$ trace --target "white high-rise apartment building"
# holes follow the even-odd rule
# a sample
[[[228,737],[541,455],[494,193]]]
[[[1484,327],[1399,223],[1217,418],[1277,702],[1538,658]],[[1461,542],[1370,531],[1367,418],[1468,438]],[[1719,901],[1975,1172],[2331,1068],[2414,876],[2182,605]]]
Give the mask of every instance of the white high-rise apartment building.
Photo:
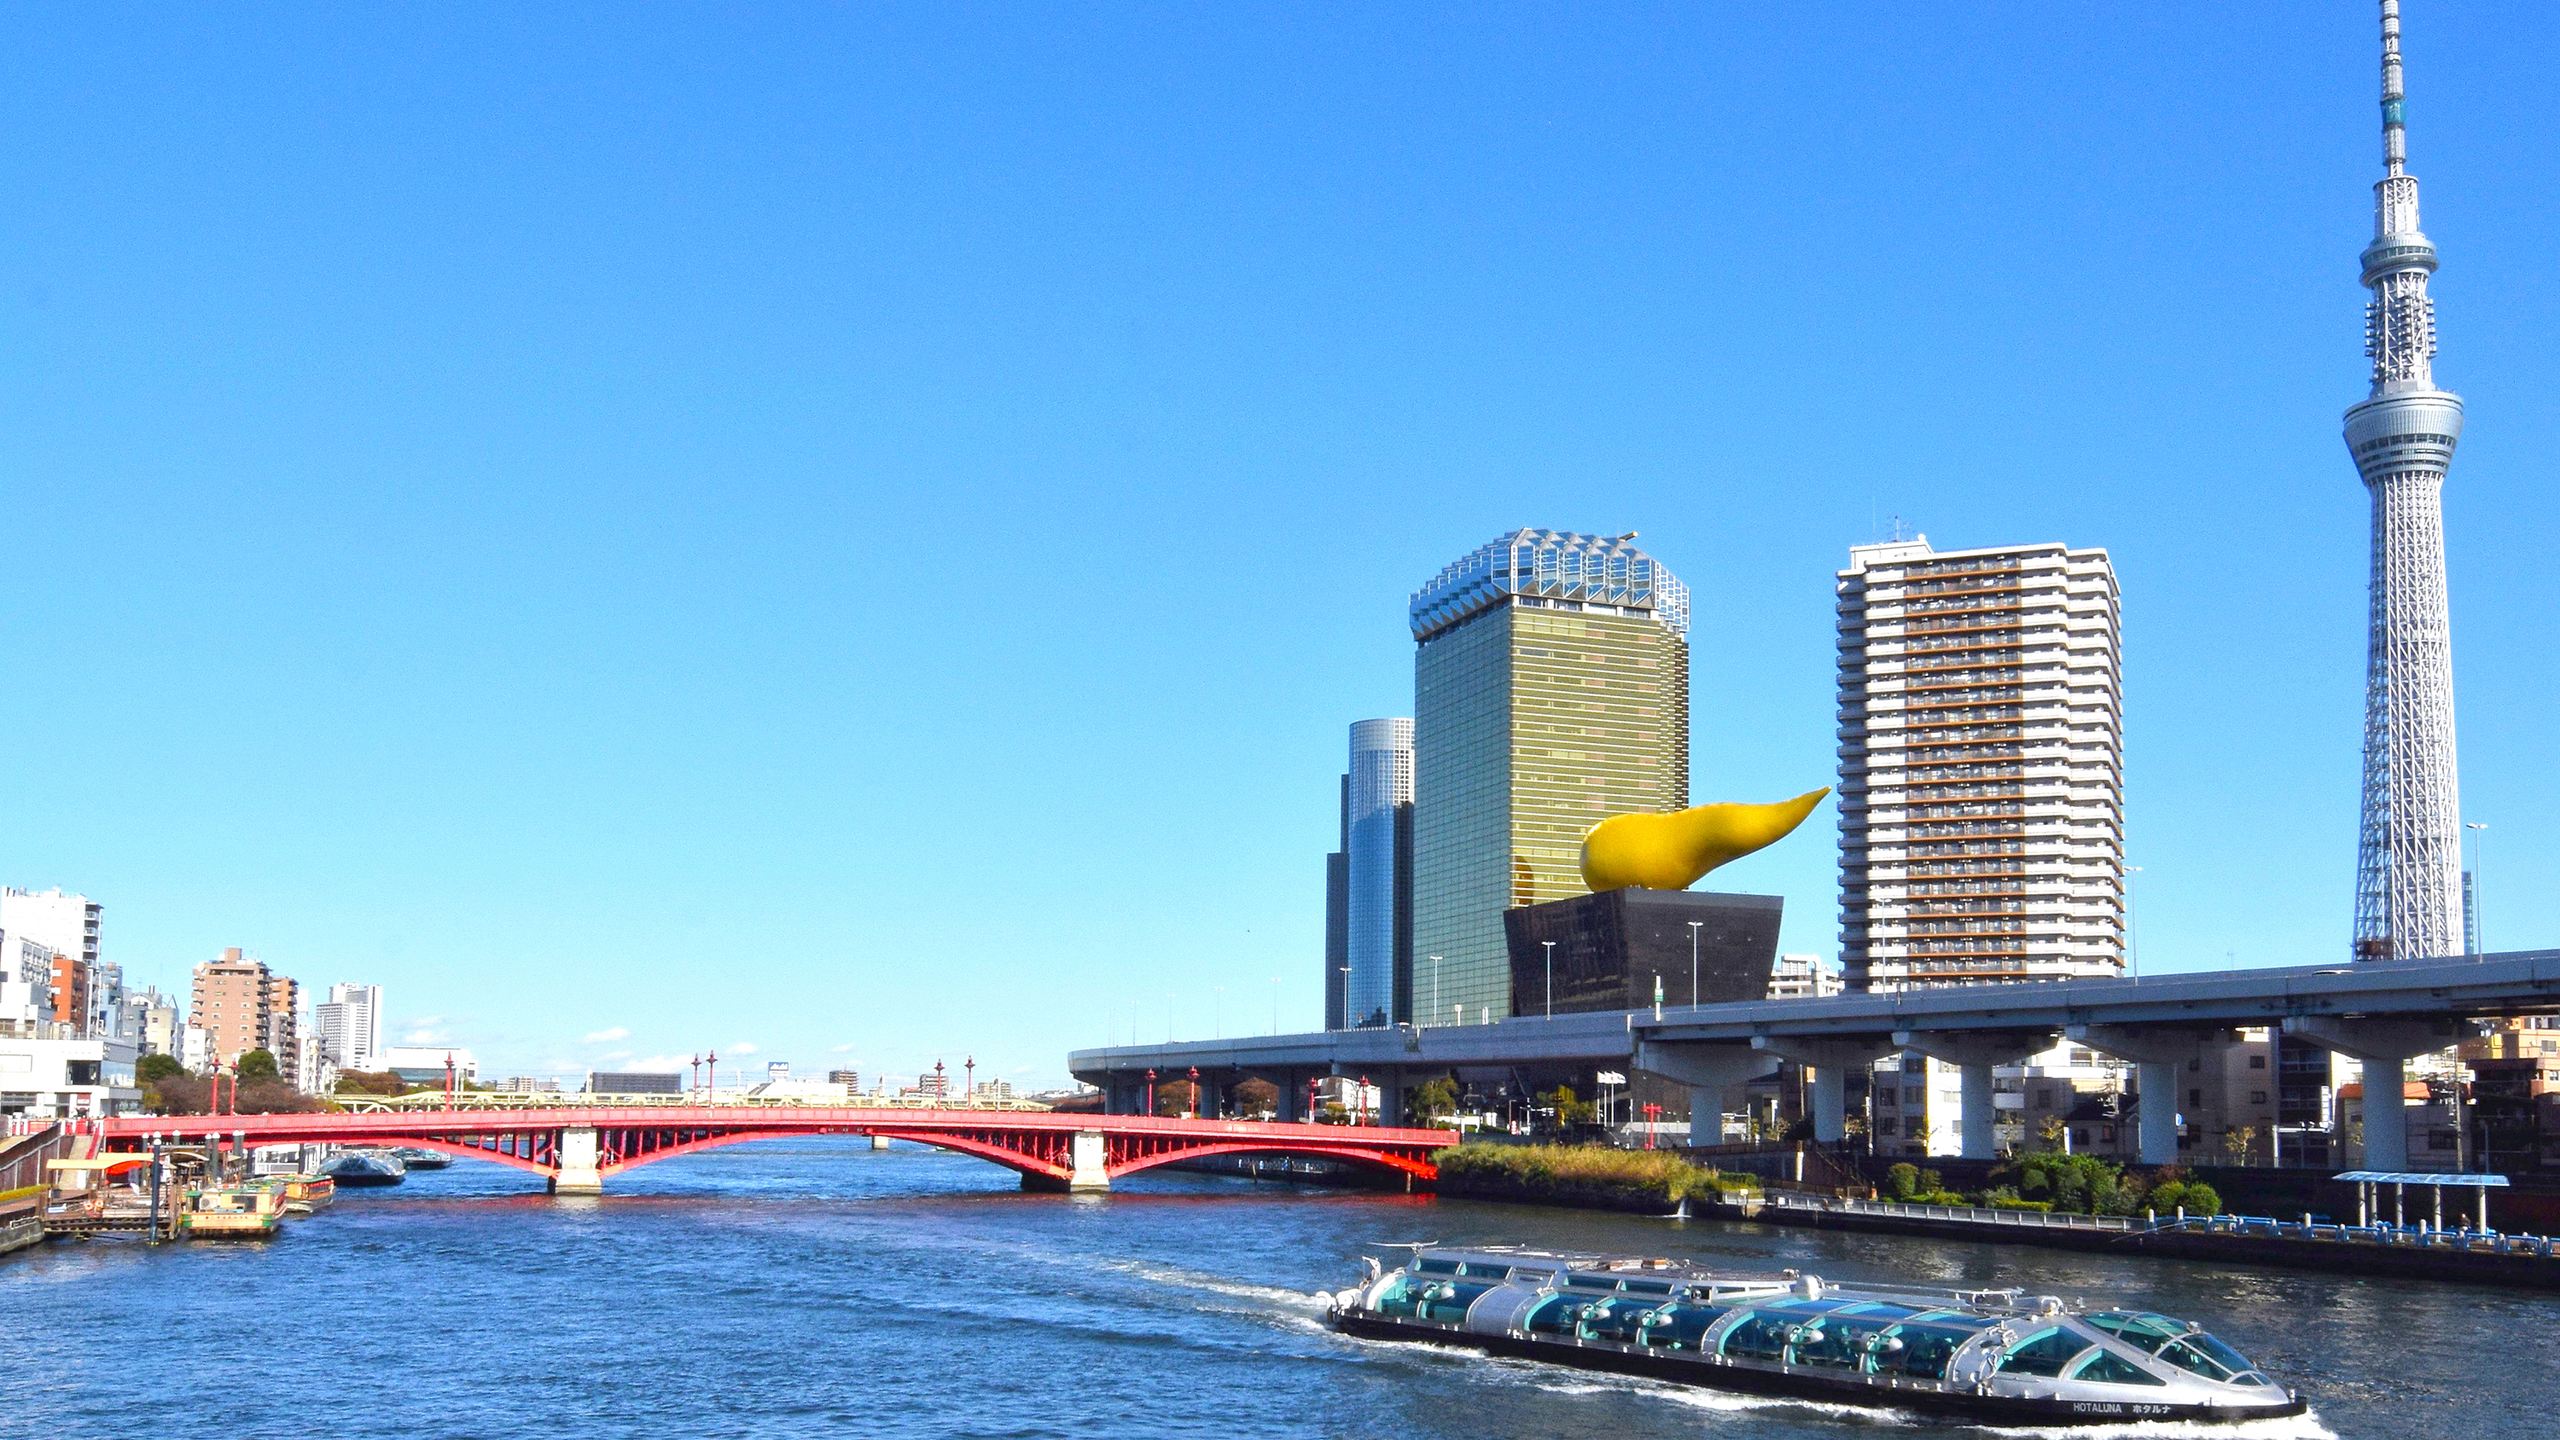
[[[75,1034],[103,1033],[110,1028],[113,1004],[97,995],[102,906],[79,894],[67,894],[58,887],[44,892],[0,887],[0,929],[40,943],[55,952],[56,967],[48,982],[50,998],[49,1020]]]
[[[2107,553],[2050,544],[1938,552],[1922,537],[1853,548],[1837,585],[1843,979],[1850,991],[2119,975],[2126,960],[2119,596]]]
[[[67,894],[58,887],[46,892],[0,887],[0,927],[43,943],[62,956],[76,957],[83,966],[94,968],[99,962],[102,906],[82,895]]]
[[[326,1000],[314,1008],[314,1029],[328,1061],[342,1071],[370,1071],[377,1068],[376,1059],[380,1051],[381,987],[340,982],[331,986]]]

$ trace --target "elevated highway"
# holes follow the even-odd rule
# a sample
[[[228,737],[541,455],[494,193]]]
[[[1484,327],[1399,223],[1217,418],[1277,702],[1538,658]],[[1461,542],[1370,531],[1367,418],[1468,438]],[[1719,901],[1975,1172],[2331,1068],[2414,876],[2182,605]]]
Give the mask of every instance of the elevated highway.
[[[2395,1123],[2407,1060],[2454,1044],[2461,1020],[2560,1011],[2560,951],[2542,950],[2467,957],[1934,989],[1704,1006],[1515,1017],[1485,1025],[1320,1032],[1079,1050],[1068,1061],[1075,1076],[1102,1088],[1113,1111],[1132,1108],[1150,1070],[1167,1079],[1197,1071],[1213,1094],[1249,1077],[1275,1083],[1287,1118],[1300,1103],[1310,1075],[1363,1076],[1394,1098],[1410,1082],[1450,1071],[1633,1067],[1712,1094],[1792,1060],[1813,1068],[1816,1138],[1837,1142],[1845,1132],[1846,1073],[1891,1052],[1917,1051],[1957,1066],[1962,1086],[1961,1143],[1969,1158],[1992,1154],[1992,1068],[2037,1053],[2064,1037],[2132,1063],[2143,1095],[2175,1094],[2177,1069],[2203,1039],[2239,1027],[2266,1026],[2360,1061],[2367,1069],[2367,1164],[2384,1169],[2406,1168],[2404,1128]],[[2140,1151],[2146,1164],[2176,1160],[2175,1107],[2146,1105],[2140,1113]]]

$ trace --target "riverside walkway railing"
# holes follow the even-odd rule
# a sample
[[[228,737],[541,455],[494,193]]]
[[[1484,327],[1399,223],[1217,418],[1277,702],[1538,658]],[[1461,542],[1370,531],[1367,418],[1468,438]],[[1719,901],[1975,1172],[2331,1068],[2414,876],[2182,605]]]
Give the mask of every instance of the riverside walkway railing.
[[[1944,1223],[1978,1227],[1993,1235],[2005,1232],[2077,1232],[2131,1237],[2183,1234],[2314,1244],[2513,1256],[2560,1262],[2560,1237],[2393,1223],[2349,1224],[2240,1215],[2098,1216],[2002,1207],[1930,1205],[1848,1197],[1826,1197],[1772,1190],[1764,1192],[1763,1215],[1769,1218],[1809,1218],[1818,1214],[1846,1214],[1892,1221]]]

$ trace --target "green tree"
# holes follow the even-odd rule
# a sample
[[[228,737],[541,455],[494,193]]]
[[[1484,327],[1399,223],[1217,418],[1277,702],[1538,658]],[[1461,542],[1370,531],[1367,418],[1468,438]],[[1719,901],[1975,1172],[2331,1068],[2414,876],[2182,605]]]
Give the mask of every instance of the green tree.
[[[239,1082],[244,1084],[281,1079],[277,1058],[266,1048],[256,1048],[243,1053],[236,1062],[235,1071]]]
[[[2223,1147],[2233,1158],[2235,1164],[2245,1165],[2249,1163],[2258,1135],[2258,1127],[2251,1125],[2233,1126],[2226,1132],[2223,1139]]]
[[[2208,1184],[2199,1181],[2186,1184],[2183,1203],[2189,1214],[2214,1215],[2222,1212],[2223,1207],[2217,1191]]]
[[[1416,1121],[1427,1124],[1456,1113],[1459,1101],[1458,1088],[1453,1078],[1442,1076],[1423,1083],[1415,1088],[1408,1099],[1409,1112]]]
[[[1231,1092],[1237,1112],[1248,1117],[1271,1113],[1276,1114],[1279,1094],[1276,1084],[1260,1079],[1247,1079],[1239,1082]]]
[[[1193,1104],[1193,1088],[1189,1081],[1177,1079],[1157,1084],[1155,1113],[1160,1117],[1177,1117],[1191,1112]]]
[[[1897,1201],[1908,1201],[1919,1191],[1921,1173],[1916,1166],[1908,1162],[1896,1162],[1887,1168],[1884,1188],[1887,1198]]]
[[[136,1062],[135,1071],[137,1083],[144,1086],[154,1086],[166,1079],[187,1076],[190,1072],[174,1057],[166,1054],[154,1053],[142,1057]]]
[[[1553,1111],[1555,1124],[1560,1129],[1591,1122],[1596,1114],[1596,1106],[1590,1102],[1582,1101],[1570,1086],[1561,1085],[1536,1097],[1540,1105]]]

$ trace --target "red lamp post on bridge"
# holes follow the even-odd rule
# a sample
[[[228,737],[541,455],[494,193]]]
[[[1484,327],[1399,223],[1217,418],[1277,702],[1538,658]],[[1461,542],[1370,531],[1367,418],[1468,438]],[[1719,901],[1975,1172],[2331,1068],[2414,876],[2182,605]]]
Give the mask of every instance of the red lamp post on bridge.
[[[690,1058],[691,1069],[689,1093],[698,1102],[702,1093],[701,1083],[702,1057],[697,1053]]]
[[[449,1051],[445,1058],[445,1109],[449,1112],[456,1108],[456,1098],[457,1084],[455,1060]]]
[[[1647,1119],[1647,1128],[1644,1149],[1651,1150],[1656,1149],[1656,1131],[1658,1119],[1664,1108],[1659,1103],[1646,1103],[1641,1107]]]
[[[1200,1113],[1199,1090],[1199,1070],[1195,1065],[1188,1069],[1188,1078],[1190,1089],[1186,1118],[1199,1118]]]
[[[966,1102],[974,1101],[975,1096],[974,1077],[974,1054],[964,1056],[964,1090],[961,1098]]]
[[[1157,1079],[1157,1070],[1151,1067],[1145,1071],[1145,1087],[1142,1113],[1148,1116],[1153,1116],[1156,1110],[1155,1095],[1155,1083]]]
[[[704,1094],[705,1103],[716,1102],[716,1068],[717,1058],[716,1049],[707,1053],[707,1082]]]

